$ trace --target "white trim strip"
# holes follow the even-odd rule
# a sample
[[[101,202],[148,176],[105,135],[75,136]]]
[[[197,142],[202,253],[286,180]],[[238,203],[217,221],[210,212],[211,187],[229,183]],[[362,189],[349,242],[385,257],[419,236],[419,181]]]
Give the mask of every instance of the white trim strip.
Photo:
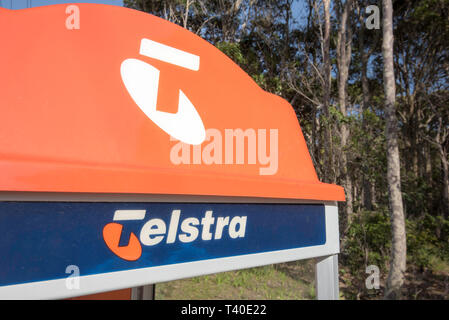
[[[29,283],[0,287],[0,299],[59,299],[116,290],[192,277],[271,264],[291,261],[311,258],[333,254],[329,247],[325,245],[311,247],[245,255],[222,258],[146,268],[83,276],[79,277],[79,289],[68,289],[66,285],[67,279],[61,279]]]
[[[113,221],[118,221],[137,220],[143,220],[145,216],[146,212],[146,210],[116,210],[113,217]]]
[[[188,69],[195,71],[199,70],[200,57],[196,55],[162,44],[145,38],[141,40],[140,53],[142,55],[182,67]]]
[[[216,196],[194,195],[149,194],[135,194],[113,193],[81,193],[59,192],[31,192],[9,191],[0,191],[0,201],[55,201],[84,202],[152,202],[195,203],[268,203],[279,204],[283,203],[304,204],[322,204],[336,206],[338,202],[334,201],[312,200],[293,199],[250,197]]]

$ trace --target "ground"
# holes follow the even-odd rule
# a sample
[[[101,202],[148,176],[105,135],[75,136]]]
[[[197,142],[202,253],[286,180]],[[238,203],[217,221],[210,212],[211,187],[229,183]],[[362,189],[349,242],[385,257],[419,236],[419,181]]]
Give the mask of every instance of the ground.
[[[234,271],[156,284],[156,299],[184,299],[188,300],[193,299],[204,300],[208,299],[229,300],[235,299],[240,300],[252,299],[257,300],[292,300],[315,299],[314,260],[305,260]],[[449,299],[449,264],[441,264],[430,270],[415,270],[411,267],[407,273],[404,289],[406,299]],[[380,289],[366,289],[364,281],[358,280],[345,272],[344,266],[341,266],[340,279],[340,299],[381,299],[384,287],[386,275],[381,278]]]

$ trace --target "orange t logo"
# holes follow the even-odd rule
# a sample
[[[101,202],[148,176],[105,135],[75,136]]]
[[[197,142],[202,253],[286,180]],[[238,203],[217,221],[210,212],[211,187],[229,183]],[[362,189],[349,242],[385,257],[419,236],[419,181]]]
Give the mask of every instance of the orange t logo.
[[[130,261],[134,261],[140,258],[142,252],[142,248],[140,243],[136,235],[131,232],[128,244],[125,246],[119,246],[119,243],[123,227],[123,225],[115,222],[106,224],[103,230],[103,238],[106,244],[111,251],[122,259]],[[145,216],[146,210],[116,210],[114,214],[113,220],[116,221],[142,220]]]
[[[111,251],[122,259],[130,261],[134,261],[140,258],[142,252],[142,248],[140,243],[138,239],[135,234],[131,232],[128,244],[125,246],[119,246],[120,237],[123,229],[123,225],[114,222],[106,225],[103,229],[103,238],[106,244]]]

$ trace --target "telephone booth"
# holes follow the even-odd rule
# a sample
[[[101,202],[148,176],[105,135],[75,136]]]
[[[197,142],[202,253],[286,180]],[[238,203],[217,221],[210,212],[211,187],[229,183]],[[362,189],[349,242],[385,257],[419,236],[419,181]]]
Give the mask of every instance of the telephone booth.
[[[0,299],[61,299],[70,298],[139,299],[152,297],[150,285],[183,278],[303,259],[317,258],[317,295],[319,299],[337,299],[339,238],[337,201],[344,201],[344,190],[339,186],[319,182],[295,112],[288,102],[263,90],[235,63],[211,44],[185,29],[157,17],[131,9],[97,4],[77,4],[78,28],[67,23],[67,4],[13,11],[0,8],[0,71],[0,234]]]

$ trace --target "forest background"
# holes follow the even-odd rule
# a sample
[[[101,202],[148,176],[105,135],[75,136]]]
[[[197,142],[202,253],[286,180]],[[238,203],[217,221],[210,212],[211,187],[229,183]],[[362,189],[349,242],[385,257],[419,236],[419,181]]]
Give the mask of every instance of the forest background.
[[[405,284],[401,286],[399,297],[413,298],[420,294],[424,297],[448,298],[449,252],[449,52],[449,0],[393,1],[393,61],[395,90],[392,116],[387,110],[383,48],[385,3],[380,1],[280,0],[174,0],[164,1],[142,0],[125,0],[123,5],[153,14],[177,24],[201,36],[226,54],[255,80],[260,87],[289,101],[295,110],[320,181],[342,185],[345,189],[347,201],[339,205],[341,240],[340,269],[350,289],[344,291],[348,298],[366,298],[386,295],[387,275],[392,269],[392,255],[394,247],[394,223],[388,167],[388,121],[393,121],[397,129],[398,162],[400,166],[400,191],[406,242],[406,257]],[[381,289],[376,291],[366,289],[369,266],[376,266],[383,275]],[[441,291],[439,296],[425,295],[426,288],[410,284],[433,282]]]

